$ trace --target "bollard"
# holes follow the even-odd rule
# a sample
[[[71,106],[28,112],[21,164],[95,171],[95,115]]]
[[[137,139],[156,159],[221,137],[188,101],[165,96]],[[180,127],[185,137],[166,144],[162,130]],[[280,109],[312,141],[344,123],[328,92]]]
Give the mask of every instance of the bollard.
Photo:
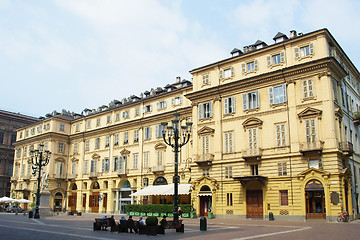
[[[30,210],[28,216],[29,214],[29,218],[33,218],[33,212],[34,211]]]
[[[204,217],[203,216],[200,220],[200,231],[207,231],[207,219]]]
[[[274,221],[274,216],[272,212],[269,212],[269,221]]]

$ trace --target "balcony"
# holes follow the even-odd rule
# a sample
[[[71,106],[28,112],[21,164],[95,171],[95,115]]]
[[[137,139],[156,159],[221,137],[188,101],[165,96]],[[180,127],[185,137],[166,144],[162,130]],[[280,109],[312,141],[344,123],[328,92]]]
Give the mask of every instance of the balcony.
[[[25,175],[24,177],[23,175],[23,180],[27,182],[29,182],[31,177],[30,175]]]
[[[251,149],[243,150],[242,153],[242,157],[245,161],[256,160],[260,160],[262,155],[262,149],[258,148],[249,148]]]
[[[126,177],[129,172],[129,170],[127,169],[118,169],[117,171],[117,175],[120,177]]]
[[[306,142],[300,143],[299,148],[299,150],[303,155],[307,153],[316,153],[320,154],[322,152],[323,148],[324,141],[315,141],[313,142]]]
[[[353,154],[353,144],[349,142],[340,142],[339,145],[339,150],[343,152],[342,153],[346,156],[349,156]]]
[[[89,179],[97,179],[98,175],[98,173],[96,172],[90,172],[89,175]]]
[[[165,169],[165,166],[163,165],[157,165],[159,166],[155,166],[151,167],[151,171],[155,174],[164,173]]]
[[[65,174],[64,174],[57,173],[53,175],[54,179],[61,180],[62,180],[66,179]]]
[[[77,176],[77,174],[68,174],[68,179],[71,180],[75,180],[75,179]]]
[[[360,112],[357,112],[353,114],[353,120],[354,124],[358,126],[359,124],[360,126]]]
[[[17,182],[18,178],[17,176],[12,176],[10,179],[11,182]]]
[[[212,161],[214,160],[214,154],[209,154],[210,153],[206,154],[199,154],[196,156],[195,163],[199,165],[200,166],[208,166],[212,165]]]

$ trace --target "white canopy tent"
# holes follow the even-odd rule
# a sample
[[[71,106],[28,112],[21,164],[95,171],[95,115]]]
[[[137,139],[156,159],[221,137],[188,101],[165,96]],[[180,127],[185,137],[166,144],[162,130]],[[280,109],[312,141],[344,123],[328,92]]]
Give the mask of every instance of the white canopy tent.
[[[10,198],[5,196],[5,197],[0,198],[0,203],[16,203],[19,201],[16,199]]]
[[[168,185],[155,185],[146,187],[143,189],[137,192],[130,195],[131,196],[147,196],[166,195],[174,195],[174,184],[170,184]],[[179,184],[178,187],[178,194],[181,195],[185,195],[190,194],[190,190],[191,184]]]

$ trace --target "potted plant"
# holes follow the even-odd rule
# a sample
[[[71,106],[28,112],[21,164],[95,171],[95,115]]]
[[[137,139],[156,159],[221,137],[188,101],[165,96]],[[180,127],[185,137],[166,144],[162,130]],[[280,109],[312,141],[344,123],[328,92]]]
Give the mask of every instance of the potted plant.
[[[209,219],[213,219],[214,217],[214,215],[212,211],[212,203],[210,198],[209,202],[209,206],[208,217]]]
[[[158,218],[154,216],[151,216],[147,217],[147,218],[145,222],[146,222],[146,227],[147,235],[157,235],[158,229]]]

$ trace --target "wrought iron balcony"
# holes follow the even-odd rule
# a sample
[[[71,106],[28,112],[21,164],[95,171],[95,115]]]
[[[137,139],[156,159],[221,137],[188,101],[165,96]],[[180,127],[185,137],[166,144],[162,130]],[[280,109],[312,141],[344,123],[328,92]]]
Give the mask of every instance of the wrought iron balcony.
[[[339,145],[339,150],[343,152],[344,155],[348,156],[353,154],[353,144],[349,142],[340,142]]]
[[[128,169],[119,169],[117,170],[117,174],[119,177],[123,177],[128,176],[126,175],[130,172],[129,171]]]
[[[157,165],[159,166],[155,166],[151,167],[151,171],[154,173],[163,173],[165,170],[165,166],[163,165]]]
[[[196,157],[195,163],[199,165],[200,166],[207,166],[212,165],[212,161],[214,160],[214,154],[213,154],[207,153],[209,154],[198,154]]]
[[[324,142],[322,141],[315,141],[313,142],[304,142],[300,143],[299,150],[302,154],[313,152],[321,153],[323,149],[323,146]]]
[[[243,159],[247,161],[250,160],[260,160],[262,155],[262,149],[258,148],[248,148],[250,149],[243,150],[242,153],[242,158],[245,158]]]

